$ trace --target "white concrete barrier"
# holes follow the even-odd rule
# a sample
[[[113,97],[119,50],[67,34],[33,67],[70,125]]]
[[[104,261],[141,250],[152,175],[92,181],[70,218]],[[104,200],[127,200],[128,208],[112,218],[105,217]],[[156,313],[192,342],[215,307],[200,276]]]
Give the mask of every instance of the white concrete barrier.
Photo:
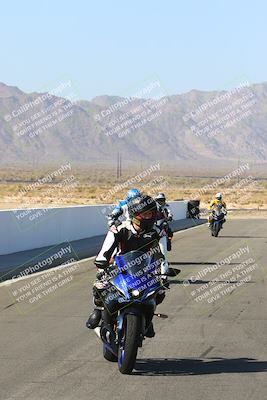
[[[33,249],[91,237],[103,234],[107,231],[107,221],[106,216],[113,210],[113,205],[108,204],[106,205],[75,206],[56,208],[45,208],[6,210],[0,211],[0,255],[9,254],[21,251]],[[187,202],[185,201],[169,202],[173,213],[175,220],[186,218]]]
[[[188,201],[174,201],[172,202],[168,202],[169,205],[173,214],[173,218],[174,220],[178,220],[186,218]]]

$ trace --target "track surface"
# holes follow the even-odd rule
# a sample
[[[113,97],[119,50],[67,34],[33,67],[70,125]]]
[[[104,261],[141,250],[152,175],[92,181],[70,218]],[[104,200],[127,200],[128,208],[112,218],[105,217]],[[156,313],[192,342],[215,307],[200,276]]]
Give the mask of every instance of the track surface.
[[[109,363],[102,358],[101,345],[94,333],[85,328],[84,323],[91,308],[90,299],[90,288],[95,274],[92,261],[81,261],[74,272],[68,272],[69,282],[33,304],[26,300],[15,303],[15,290],[20,291],[26,283],[33,291],[35,275],[14,285],[0,285],[0,399],[46,400],[51,399],[74,400],[85,399],[179,399],[262,400],[267,397],[267,305],[266,278],[267,243],[266,220],[233,220],[227,222],[219,238],[211,238],[206,225],[175,234],[170,260],[183,271],[172,283],[166,299],[158,310],[169,315],[169,319],[155,319],[156,338],[145,340],[143,348],[139,352],[135,371],[132,376],[123,376],[118,372],[116,364]],[[237,254],[240,248],[247,252],[217,269],[207,273],[202,271],[233,254]],[[212,287],[214,292],[201,300],[197,296],[209,291]],[[232,271],[232,282],[221,276]],[[238,271],[239,263],[249,259],[249,263]],[[210,301],[217,292],[221,293],[220,298]],[[244,271],[249,267],[253,268],[251,272]],[[220,284],[220,290],[213,289]],[[249,280],[245,284],[244,277]],[[221,282],[213,282],[215,278]]]

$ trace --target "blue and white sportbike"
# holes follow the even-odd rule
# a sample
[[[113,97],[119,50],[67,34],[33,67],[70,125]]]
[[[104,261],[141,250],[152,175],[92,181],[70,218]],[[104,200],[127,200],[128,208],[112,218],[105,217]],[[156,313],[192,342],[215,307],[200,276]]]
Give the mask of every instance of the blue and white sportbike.
[[[165,287],[161,279],[159,262],[154,261],[148,254],[140,251],[132,251],[122,255],[116,256],[114,266],[108,269],[101,280],[105,283],[100,293],[104,307],[102,313],[102,320],[97,328],[94,329],[96,333],[103,343],[103,354],[105,359],[109,361],[117,361],[119,370],[123,374],[130,374],[134,368],[139,347],[141,347],[145,336],[152,337],[151,333],[152,319],[156,309],[157,304],[161,303],[165,295]],[[104,318],[103,313],[108,313],[108,318]]]

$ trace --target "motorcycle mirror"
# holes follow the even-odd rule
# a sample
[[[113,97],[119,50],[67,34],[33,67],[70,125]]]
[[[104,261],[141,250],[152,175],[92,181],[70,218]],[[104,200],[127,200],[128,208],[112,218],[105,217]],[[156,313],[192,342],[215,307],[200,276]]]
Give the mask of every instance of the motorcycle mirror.
[[[159,313],[157,313],[153,315],[159,317],[157,318],[167,319],[168,317],[168,315]]]

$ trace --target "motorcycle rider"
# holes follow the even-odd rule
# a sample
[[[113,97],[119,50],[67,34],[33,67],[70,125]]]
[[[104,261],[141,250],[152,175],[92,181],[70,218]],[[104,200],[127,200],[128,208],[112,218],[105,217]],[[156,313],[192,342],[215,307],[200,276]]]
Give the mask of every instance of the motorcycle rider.
[[[226,204],[223,200],[223,196],[222,193],[218,193],[215,195],[215,199],[212,200],[209,205],[209,209],[211,212],[209,215],[208,220],[209,224],[209,228],[211,227],[213,218],[212,212],[216,206],[220,205],[222,207],[222,211],[226,216],[227,214]],[[222,221],[222,225],[226,222],[225,217]],[[220,227],[223,228],[223,226]]]
[[[114,208],[112,212],[108,217],[108,226],[110,227],[113,225],[119,225],[121,222],[118,217],[124,216],[126,220],[129,219],[128,207],[128,203],[135,198],[141,195],[140,191],[135,188],[133,188],[128,191],[127,196],[125,200],[121,200],[118,205]]]
[[[167,251],[171,251],[171,240],[173,236],[173,232],[169,226],[168,222],[172,221],[173,217],[169,206],[166,202],[166,198],[165,193],[161,192],[154,198],[157,204],[157,208],[158,212],[156,226],[161,230],[162,236],[160,240],[160,244],[161,250],[165,257],[165,260],[167,260]],[[170,274],[168,263],[169,262],[165,261],[165,266],[163,263],[162,270],[162,274],[166,274],[166,275]]]
[[[155,201],[150,196],[144,195],[131,199],[128,203],[129,219],[123,222],[117,227],[113,224],[108,232],[101,249],[95,260],[95,264],[98,269],[97,278],[93,288],[94,303],[96,307],[85,325],[90,329],[94,329],[99,323],[102,317],[105,324],[110,324],[111,320],[108,310],[101,311],[98,307],[103,307],[103,303],[101,297],[101,291],[96,288],[100,287],[98,283],[106,268],[109,266],[115,251],[119,254],[124,254],[130,251],[139,250],[147,252],[153,249],[157,251],[154,254],[155,258],[159,263],[163,262],[164,257],[160,250],[159,244],[160,236],[158,231],[154,226],[157,216],[157,206]],[[152,321],[146,334],[147,337],[153,337],[155,334]],[[157,295],[157,304],[161,303],[165,296],[164,290]]]
[[[166,226],[168,235],[168,243],[167,247],[169,252],[171,249],[171,240],[173,236],[173,233],[168,223],[172,221],[173,219],[173,215],[170,209],[170,205],[166,203],[166,197],[164,193],[160,192],[155,198],[156,203],[157,201],[158,211],[158,216],[157,225],[163,222],[167,222]]]
[[[167,276],[169,273],[169,268],[167,260],[167,252],[170,241],[164,236],[165,228],[168,233],[168,238],[172,238],[173,234],[170,228],[166,229],[167,227],[167,221],[172,220],[172,215],[168,205],[166,203],[166,198],[164,193],[159,193],[155,199],[157,203],[158,216],[157,219],[157,227],[161,237],[159,242],[162,254],[164,254],[165,260],[162,264],[161,273]],[[131,201],[136,198],[141,196],[140,190],[133,188],[128,191],[126,199],[119,202],[119,204],[114,208],[113,212],[109,215],[108,220],[108,225],[111,229],[112,226],[118,227],[122,222],[118,217],[124,216],[126,220],[129,220],[129,216],[128,207]],[[162,224],[165,223],[165,226]]]

